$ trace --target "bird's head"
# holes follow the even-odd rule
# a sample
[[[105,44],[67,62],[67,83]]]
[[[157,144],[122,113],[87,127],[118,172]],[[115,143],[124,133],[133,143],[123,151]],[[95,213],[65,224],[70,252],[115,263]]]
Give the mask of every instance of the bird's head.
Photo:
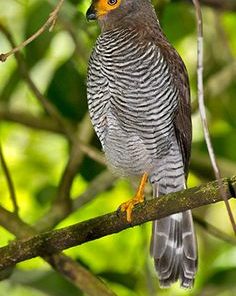
[[[121,5],[122,0],[92,0],[92,1],[91,5],[87,11],[86,16],[87,20],[94,20],[103,18],[110,14],[113,10],[119,10],[119,8]]]
[[[127,21],[128,18],[129,22],[135,18],[138,19],[140,13],[144,14],[149,12],[153,13],[152,7],[149,0],[92,0],[91,5],[87,11],[86,16],[87,20],[97,20],[103,28],[104,26],[108,27],[113,26]]]

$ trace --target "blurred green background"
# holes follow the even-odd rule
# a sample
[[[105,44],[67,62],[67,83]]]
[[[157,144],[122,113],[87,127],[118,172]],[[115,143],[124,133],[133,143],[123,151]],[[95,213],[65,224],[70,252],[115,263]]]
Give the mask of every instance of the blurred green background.
[[[55,196],[60,178],[67,161],[70,147],[64,135],[59,132],[57,123],[47,115],[28,86],[14,57],[10,57],[5,63],[0,64],[0,137],[6,159],[15,184],[21,219],[32,225],[49,210]],[[65,251],[71,257],[80,262],[107,282],[110,287],[120,296],[185,295],[223,296],[236,295],[236,247],[210,235],[203,229],[196,225],[199,249],[199,270],[194,289],[190,291],[180,289],[177,284],[166,290],[160,290],[149,254],[150,223]],[[86,92],[86,72],[89,55],[99,31],[96,23],[87,23],[85,13],[90,1],[68,0],[63,5],[56,25],[52,32],[47,31],[22,50],[29,74],[39,89],[74,129],[86,118],[87,111]],[[205,43],[204,77],[207,112],[212,138],[223,176],[232,176],[236,170],[236,13],[228,11],[220,11],[207,7],[203,7]],[[214,179],[203,137],[196,101],[196,40],[195,13],[190,1],[175,1],[155,0],[154,4],[159,15],[162,26],[171,43],[176,47],[186,64],[190,76],[193,110],[193,143],[191,167],[188,183],[189,188]],[[49,267],[42,259],[36,258],[17,265],[11,277],[0,282],[0,295],[18,296],[67,295],[81,295],[78,290]],[[44,23],[57,1],[49,0],[0,0],[0,24],[10,32],[17,44],[31,35]],[[128,199],[132,194],[132,188],[128,181],[119,179],[111,183],[104,192],[99,194],[92,200],[59,223],[57,227],[68,225],[115,210],[120,203]],[[89,188],[91,181],[106,168],[83,154],[71,191],[72,196],[79,196]],[[197,215],[232,236],[233,234],[223,202],[195,210]],[[13,210],[3,172],[0,167],[0,204],[9,210]],[[14,236],[0,226],[0,246],[6,245]],[[85,140],[100,149],[99,143],[87,123],[86,127],[90,132],[85,134]],[[0,32],[0,53],[8,51],[11,47],[4,33]],[[35,118],[35,125],[26,122],[27,116]],[[53,126],[54,130],[49,131],[45,126]],[[231,200],[231,206],[235,209],[235,202]],[[37,124],[42,127],[36,129]]]

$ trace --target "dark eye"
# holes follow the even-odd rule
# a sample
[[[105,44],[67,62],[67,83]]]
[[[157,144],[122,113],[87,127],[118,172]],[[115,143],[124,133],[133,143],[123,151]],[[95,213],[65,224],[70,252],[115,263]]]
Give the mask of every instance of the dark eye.
[[[117,0],[108,0],[108,4],[111,5],[115,5],[117,2]]]

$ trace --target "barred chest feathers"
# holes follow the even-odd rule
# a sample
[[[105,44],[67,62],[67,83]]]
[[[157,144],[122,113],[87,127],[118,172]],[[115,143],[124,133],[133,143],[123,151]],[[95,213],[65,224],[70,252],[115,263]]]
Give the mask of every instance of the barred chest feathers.
[[[173,142],[174,134],[173,121],[178,102],[178,90],[173,82],[169,67],[157,45],[150,41],[139,38],[139,33],[129,29],[115,30],[104,32],[98,39],[90,60],[88,74],[88,100],[90,115],[96,132],[100,140],[110,166],[122,175],[140,175],[145,171],[151,173],[158,162],[169,150]]]

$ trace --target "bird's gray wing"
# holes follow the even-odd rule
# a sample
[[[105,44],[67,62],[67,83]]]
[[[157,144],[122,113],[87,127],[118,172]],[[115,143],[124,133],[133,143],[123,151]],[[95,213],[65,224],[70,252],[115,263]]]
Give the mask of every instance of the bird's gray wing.
[[[191,152],[192,132],[191,114],[190,95],[188,76],[184,65],[181,60],[178,66],[177,64],[176,69],[175,68],[176,73],[174,73],[175,77],[175,82],[179,91],[179,101],[176,116],[174,122],[175,131],[177,140],[180,148],[183,160],[185,174],[187,179],[187,177]]]

